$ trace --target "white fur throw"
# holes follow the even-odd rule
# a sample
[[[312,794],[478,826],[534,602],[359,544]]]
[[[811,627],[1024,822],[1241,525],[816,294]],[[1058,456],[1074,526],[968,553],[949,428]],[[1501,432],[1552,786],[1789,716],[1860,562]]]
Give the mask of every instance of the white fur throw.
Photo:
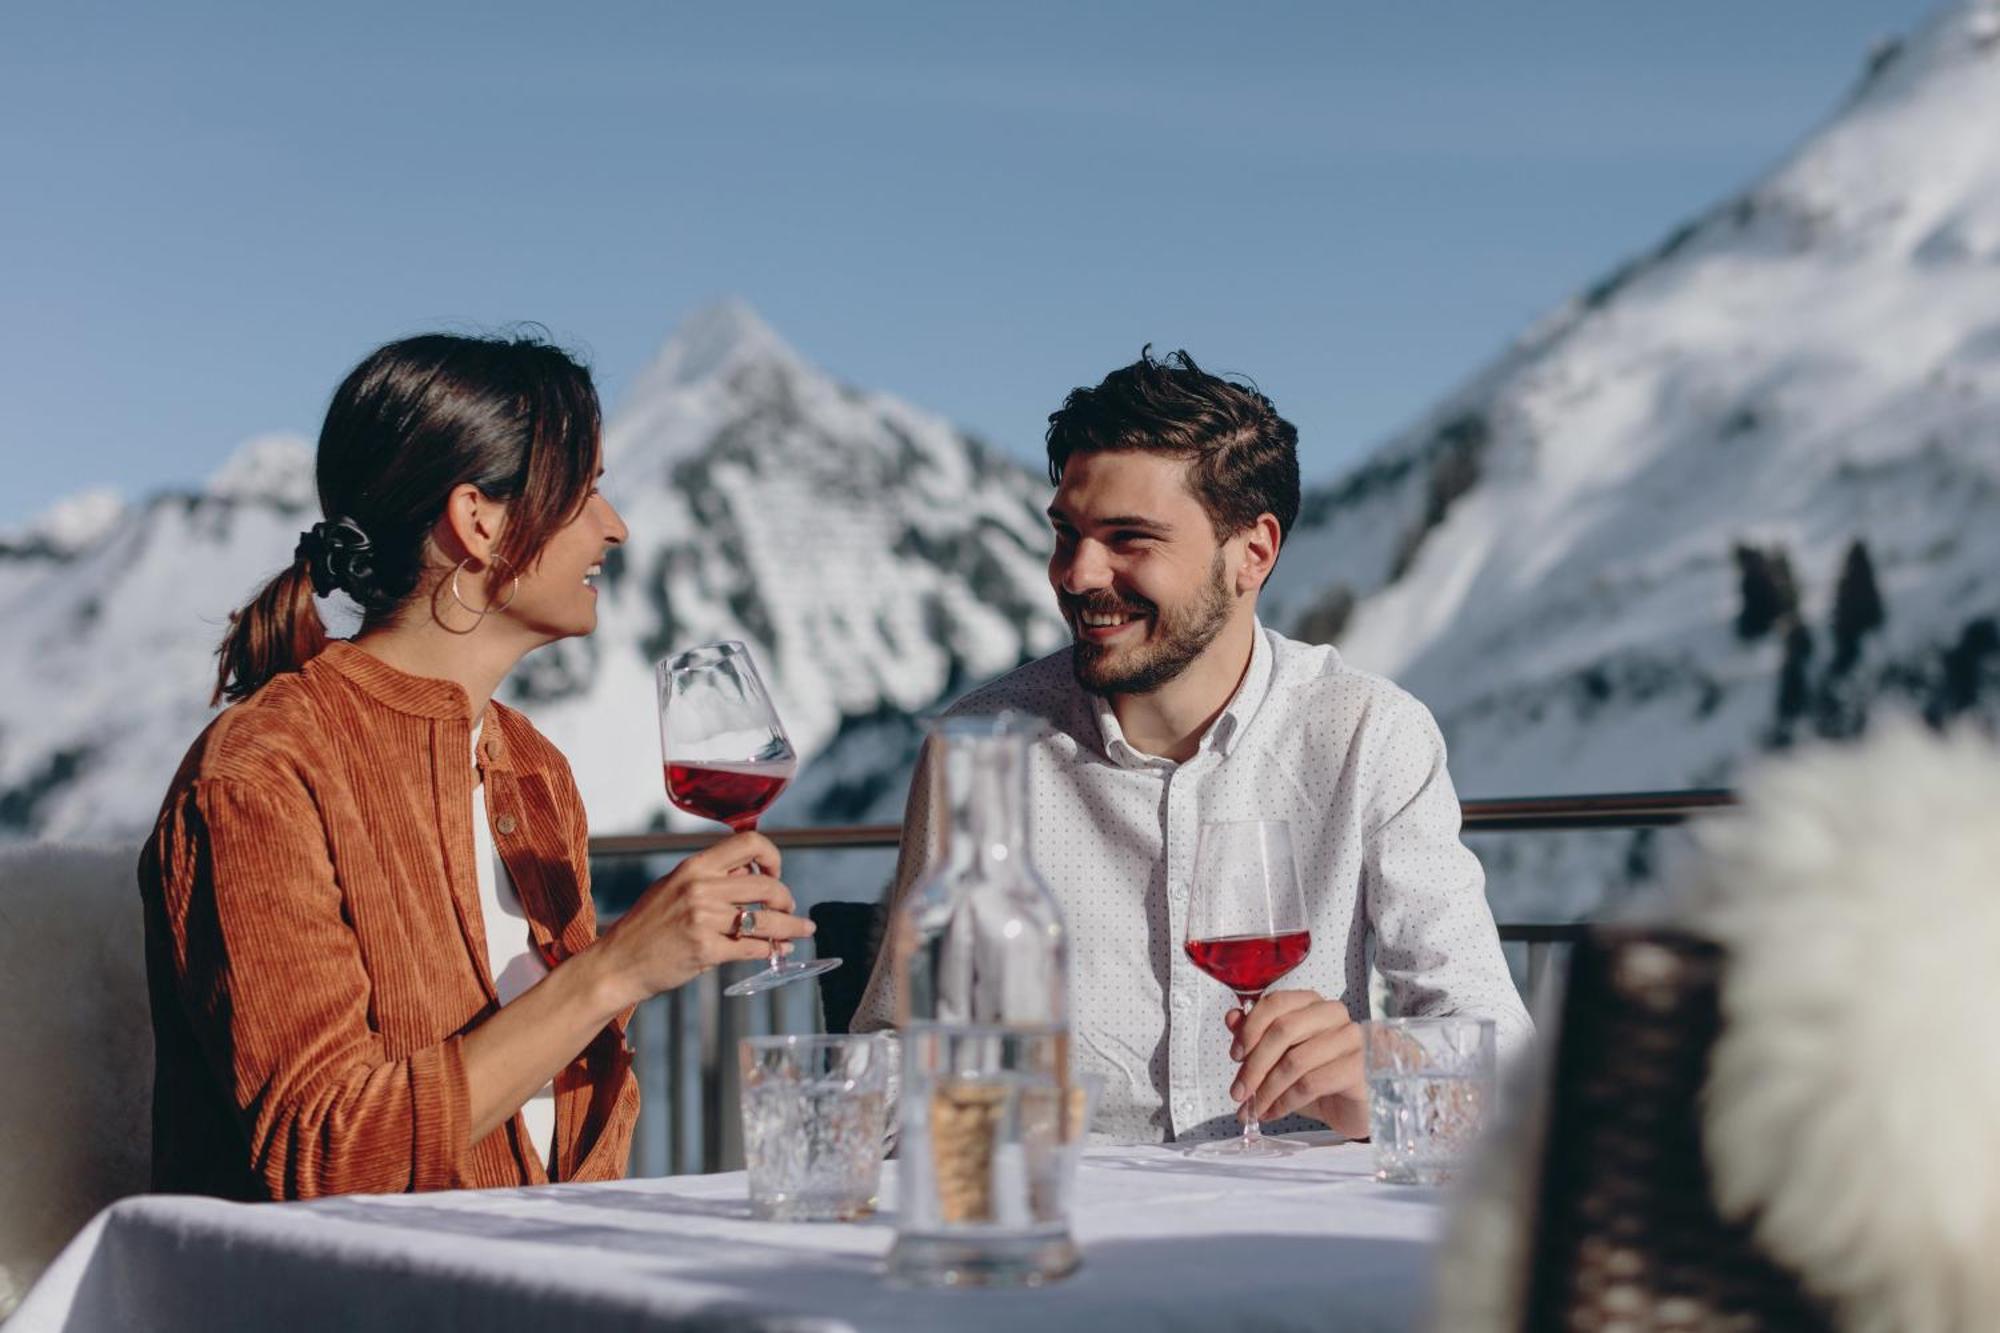
[[[146,1189],[149,1163],[152,1049],[134,849],[30,844],[0,847],[0,1176],[0,1318],[13,1309],[48,1262],[93,1214],[117,1198]]]
[[[2000,751],[1973,733],[1940,738],[1909,722],[1891,722],[1849,748],[1822,747],[1764,765],[1745,786],[1743,808],[1698,832],[1703,854],[1688,909],[1691,922],[1730,950],[1721,996],[1724,1020],[1702,1107],[1712,1189],[1724,1216],[1752,1220],[1757,1241],[1833,1307],[1842,1329],[1858,1333],[2000,1330]]]

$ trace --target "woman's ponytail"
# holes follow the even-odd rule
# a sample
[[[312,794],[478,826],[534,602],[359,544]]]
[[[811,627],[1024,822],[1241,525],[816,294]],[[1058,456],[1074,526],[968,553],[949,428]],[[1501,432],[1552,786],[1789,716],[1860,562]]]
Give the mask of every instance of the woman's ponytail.
[[[292,564],[269,581],[251,602],[230,617],[230,627],[218,649],[219,667],[217,683],[210,705],[245,698],[278,674],[297,670],[324,649],[329,639],[314,600],[314,589],[308,560],[302,553]]]

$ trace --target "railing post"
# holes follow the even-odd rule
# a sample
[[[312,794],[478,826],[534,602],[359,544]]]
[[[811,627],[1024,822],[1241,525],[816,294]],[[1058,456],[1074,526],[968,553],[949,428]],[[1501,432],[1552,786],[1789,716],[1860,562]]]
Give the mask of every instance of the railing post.
[[[641,1114],[634,1134],[633,1173],[640,1176],[675,1175],[677,1167],[670,1135],[677,1118],[671,1100],[672,1077],[670,1063],[671,995],[660,995],[640,1004],[633,1014],[628,1033],[641,1093]]]
[[[712,1000],[714,1021],[708,1026],[714,1041],[707,1049],[708,1058],[705,1085],[711,1092],[704,1109],[711,1123],[708,1138],[712,1153],[702,1166],[703,1171],[726,1171],[740,1169],[744,1163],[740,1111],[741,1082],[735,1046],[739,1037],[750,1034],[752,1018],[759,1004],[730,999],[720,995],[722,975],[734,981],[734,969],[726,969],[721,973],[704,974],[714,980],[704,998]]]
[[[707,981],[704,977],[674,990],[668,997],[668,1046],[659,1077],[662,1098],[672,1118],[674,1170],[677,1175],[704,1170],[704,1153],[702,1033]]]
[[[1532,940],[1526,943],[1526,997],[1531,1006],[1541,998],[1550,967],[1552,943],[1542,940]]]

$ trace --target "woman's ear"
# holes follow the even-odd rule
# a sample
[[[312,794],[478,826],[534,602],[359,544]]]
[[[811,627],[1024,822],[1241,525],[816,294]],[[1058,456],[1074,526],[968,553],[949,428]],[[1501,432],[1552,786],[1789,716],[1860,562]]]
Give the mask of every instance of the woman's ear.
[[[433,536],[444,555],[455,564],[468,559],[484,564],[490,562],[498,544],[501,527],[505,516],[505,507],[470,483],[460,483],[448,495],[444,511],[434,529]]]

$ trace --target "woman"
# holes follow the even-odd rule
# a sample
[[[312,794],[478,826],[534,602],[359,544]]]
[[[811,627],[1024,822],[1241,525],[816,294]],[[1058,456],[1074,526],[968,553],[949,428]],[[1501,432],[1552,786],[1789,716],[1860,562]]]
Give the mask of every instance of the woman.
[[[217,697],[235,700],[195,742],[172,785],[140,865],[156,1048],[154,1188],[253,1199],[613,1178],[622,1175],[639,1098],[622,1032],[633,1005],[726,960],[759,958],[812,930],[777,879],[759,880],[755,938],[738,937],[733,874],[779,869],[775,847],[743,833],[685,861],[600,937],[593,926],[584,814],[566,761],[522,716],[491,698],[516,662],[532,648],[595,628],[598,572],[628,531],[600,493],[600,412],[587,371],[541,342],[431,335],[388,344],[366,359],[335,393],[320,437],[316,479],[325,519],[303,534],[294,559],[235,618],[221,648]],[[338,589],[360,604],[365,618],[352,641],[328,641],[313,599]]]

